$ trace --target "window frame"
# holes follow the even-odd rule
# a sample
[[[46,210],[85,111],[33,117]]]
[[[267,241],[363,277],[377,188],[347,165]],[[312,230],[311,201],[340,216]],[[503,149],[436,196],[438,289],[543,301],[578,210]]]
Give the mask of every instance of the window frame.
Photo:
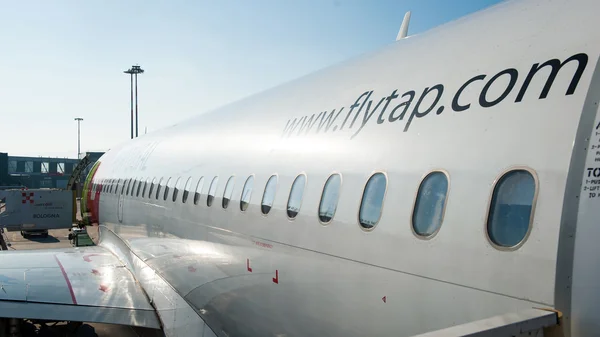
[[[210,208],[213,205],[217,195],[219,184],[219,177],[220,176],[216,175],[211,179],[211,181],[208,187],[207,194],[206,203],[206,207]],[[214,195],[212,195],[212,200],[210,199],[211,195],[210,193],[212,186],[216,183],[215,189],[214,191]]]
[[[191,192],[187,190],[187,188],[191,188],[192,184],[192,176],[190,176],[187,178],[182,190],[182,199],[181,197],[182,204],[186,204],[189,199],[190,193]],[[187,196],[186,194],[187,191]],[[185,195],[185,200],[184,198]]]
[[[489,244],[494,248],[500,251],[516,251],[526,243],[532,231],[539,189],[539,179],[536,171],[528,166],[513,166],[504,170],[498,175],[496,177],[492,185],[487,204],[487,209],[485,215],[483,226],[484,234]],[[533,178],[535,186],[534,195],[532,201],[531,212],[528,225],[528,229],[523,238],[520,242],[513,246],[508,247],[506,246],[501,246],[497,244],[490,238],[488,229],[489,219],[494,193],[498,184],[502,178],[513,171],[527,171]]]
[[[178,175],[173,186],[173,190],[171,194],[170,193],[171,197],[167,199],[171,199],[173,203],[177,202],[178,198],[179,200],[180,192],[180,188],[178,188],[180,182],[182,177]]]
[[[335,218],[335,212],[333,217],[327,222],[323,222],[321,219],[320,213],[320,209],[326,185],[330,178],[334,175],[338,175],[340,178],[340,192],[342,188],[343,184],[343,176],[341,172],[337,171],[332,171],[327,177],[323,183],[321,190],[321,193],[317,207],[317,218],[320,224],[324,226],[326,226],[332,223],[334,218]],[[336,201],[336,211],[337,213],[337,208],[341,197],[341,193],[340,193],[338,193],[338,197]],[[360,213],[360,208],[359,211]]]
[[[389,177],[386,171],[382,170],[373,170],[367,177],[363,185],[362,192],[360,195],[359,205],[356,216],[357,216],[357,224],[362,231],[366,233],[372,232],[378,225],[383,215],[383,210],[385,205],[387,193],[389,186]],[[385,189],[381,205],[380,213],[377,221],[375,225],[371,228],[366,228],[362,226],[360,219],[360,215],[362,207],[362,202],[367,185],[374,175],[379,173],[383,174],[386,180]]]
[[[205,182],[205,176],[201,176],[196,183],[196,185],[193,196],[192,200],[192,204],[195,206],[197,206],[201,204],[201,196],[202,190],[204,186]],[[200,187],[200,191],[198,191],[198,187],[201,182],[202,182],[202,186]],[[196,201],[196,193],[198,193],[198,197]],[[208,194],[208,189],[207,191],[207,196]]]
[[[450,193],[451,187],[450,175],[448,171],[440,168],[441,169],[434,169],[427,172],[422,176],[416,190],[409,222],[412,233],[419,239],[424,240],[429,240],[436,236],[443,226],[446,211]],[[419,234],[415,231],[414,224],[414,216],[420,189],[424,181],[428,177],[432,174],[437,172],[442,173],[446,176],[447,184],[448,185],[444,202],[441,218],[441,222],[439,227],[431,234],[426,236]]]
[[[304,200],[304,196],[306,191],[306,188],[308,183],[308,179],[307,175],[305,171],[303,171],[296,175],[292,181],[288,195],[288,198],[285,206],[285,210],[286,216],[289,221],[295,221],[295,220],[298,216],[300,212],[301,207]],[[297,214],[293,218],[289,216],[289,207],[290,201],[292,194],[293,188],[296,181],[302,174],[304,177],[304,184],[302,193],[300,201],[300,205]]]
[[[261,216],[267,217],[270,213],[272,209],[275,204],[275,202],[277,194],[277,190],[279,183],[280,178],[278,173],[272,173],[267,179],[265,183],[265,187],[263,189],[263,195],[261,196],[260,205],[259,203],[260,208],[259,208]],[[270,207],[269,212],[265,213],[262,210],[264,198],[265,195],[267,190],[266,191],[269,182],[272,177],[275,177],[276,181],[274,194],[273,199],[273,203]],[[287,208],[287,202],[286,204],[286,210]]]
[[[254,183],[256,182],[256,178],[254,173],[250,174],[249,174],[245,180],[240,193],[240,201],[238,205],[239,210],[243,213],[247,212],[251,204],[252,196],[252,195],[254,191]],[[252,188],[250,192],[250,197],[248,202],[248,206],[245,211],[244,209],[243,211],[242,206],[243,194],[248,181],[251,178],[253,178],[253,184]]]
[[[233,197],[235,190],[235,186],[236,180],[237,178],[235,174],[232,174],[227,180],[224,187],[223,192],[221,203],[222,209],[226,211],[231,204],[232,199],[233,201]],[[231,181],[233,185],[230,197],[228,201],[227,207],[224,207],[225,194],[228,186]]]

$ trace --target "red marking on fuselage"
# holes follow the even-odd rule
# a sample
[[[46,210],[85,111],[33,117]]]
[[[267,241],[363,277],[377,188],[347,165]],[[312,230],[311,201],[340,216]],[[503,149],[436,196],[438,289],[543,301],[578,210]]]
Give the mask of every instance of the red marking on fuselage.
[[[92,269],[92,274],[96,275],[97,276],[102,276],[103,274],[99,271],[95,269]]]
[[[63,266],[60,261],[56,255],[54,255],[54,257],[60,269],[67,284],[67,286],[71,296],[73,304],[77,305],[76,297],[75,296],[71,283]]]
[[[100,254],[88,254],[83,256],[83,260],[87,262],[91,262],[91,261],[90,257],[95,256],[103,256]]]
[[[252,272],[252,268],[250,266],[249,259],[247,259],[247,271]]]
[[[101,284],[99,288],[100,291],[105,292],[105,293],[109,291],[109,287],[103,284]]]
[[[188,269],[189,272],[195,272],[198,270],[192,266],[189,266]]]
[[[385,295],[383,298],[382,296],[382,301],[385,303],[387,303],[387,298]]]
[[[254,241],[254,243],[258,246],[265,248],[272,249],[273,247],[274,246],[270,244],[257,241]]]
[[[274,283],[278,284],[278,270],[276,270],[275,276],[276,274],[275,278],[272,279]]]

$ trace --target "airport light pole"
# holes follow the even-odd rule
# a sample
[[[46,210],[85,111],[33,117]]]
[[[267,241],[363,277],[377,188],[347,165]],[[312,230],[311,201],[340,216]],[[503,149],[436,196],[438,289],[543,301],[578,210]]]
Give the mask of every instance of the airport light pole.
[[[83,121],[83,118],[80,118],[78,117],[73,120],[77,121],[78,129],[78,151],[77,158],[79,161],[80,157],[80,152],[81,154],[80,147],[80,122]]]
[[[134,136],[133,117],[133,108],[134,86],[134,74],[135,76],[135,137],[138,137],[138,99],[137,80],[138,74],[144,73],[144,70],[138,65],[134,65],[129,69],[123,72],[131,75],[131,140]]]

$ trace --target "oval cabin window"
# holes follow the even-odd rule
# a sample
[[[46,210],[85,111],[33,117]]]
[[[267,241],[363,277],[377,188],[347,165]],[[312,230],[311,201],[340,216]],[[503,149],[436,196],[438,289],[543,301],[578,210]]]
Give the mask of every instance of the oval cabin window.
[[[172,197],[172,201],[174,202],[176,201],[178,196],[179,190],[181,188],[180,184],[181,180],[180,176],[179,179],[178,177],[174,186],[173,196]]]
[[[530,228],[533,216],[533,209],[537,186],[535,179],[531,173],[526,170],[513,170],[503,175],[496,184],[493,192],[487,222],[487,232],[490,240],[496,245],[502,247],[514,247],[521,243],[525,238]]]
[[[136,197],[138,197],[140,196],[141,189],[143,182],[143,178],[141,178],[139,182],[138,182],[136,194],[135,193]]]
[[[253,187],[254,177],[255,176],[249,176],[246,181],[243,188],[242,193],[240,197],[240,210],[245,212],[248,208],[250,201]]]
[[[189,196],[189,193],[191,185],[191,177],[189,177],[186,182],[183,193],[182,198],[182,203],[186,203],[187,200]]]
[[[332,174],[327,180],[324,187],[321,198],[319,206],[319,219],[322,223],[326,224],[330,222],[333,218],[335,214],[337,207],[339,196],[341,184],[341,176],[338,174]]]
[[[440,228],[442,224],[448,190],[448,179],[445,173],[437,171],[429,174],[423,179],[418,191],[413,212],[412,220],[413,230],[418,236],[429,237],[436,233]]]
[[[269,213],[273,205],[276,191],[277,183],[277,175],[272,175],[269,179],[266,185],[261,203],[261,211],[265,216]]]
[[[294,219],[296,217],[300,210],[301,205],[306,182],[306,177],[303,173],[297,176],[292,185],[288,201],[287,208],[287,215],[290,219]]]
[[[169,178],[167,181],[166,185],[165,183],[165,188],[163,196],[163,200],[165,200],[166,202],[170,190],[172,186],[171,187],[172,178]]]
[[[205,178],[201,177],[197,184],[194,196],[194,205],[198,205],[203,187],[204,179]]]
[[[153,178],[150,186],[148,196],[146,197],[150,198],[151,198],[151,197],[153,193],[154,187],[156,182],[156,178]]]
[[[373,229],[377,224],[381,216],[384,198],[386,190],[387,182],[386,176],[382,173],[376,173],[370,177],[365,187],[361,203],[359,214],[359,221],[362,228],[367,229]]]
[[[233,177],[235,176],[231,176],[228,180],[225,187],[224,194],[223,192],[222,206],[225,210],[227,208],[231,199],[233,191],[235,178]]]
[[[158,200],[159,198],[160,193],[161,191],[163,178],[161,178],[158,183],[157,186],[156,194],[155,195],[155,199]]]
[[[141,194],[141,196],[143,199],[146,194],[146,192],[149,182],[150,182],[150,178],[148,178],[144,183],[143,188]]]
[[[214,177],[210,185],[207,198],[207,206],[210,207],[213,203],[217,188],[218,182],[218,176]]]

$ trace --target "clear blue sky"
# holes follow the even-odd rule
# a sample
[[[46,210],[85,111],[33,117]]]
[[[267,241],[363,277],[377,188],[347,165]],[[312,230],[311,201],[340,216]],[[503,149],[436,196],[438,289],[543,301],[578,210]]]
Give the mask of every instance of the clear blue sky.
[[[77,152],[76,117],[82,117],[82,151],[104,151],[130,137],[129,77],[121,72],[137,62],[147,71],[139,78],[140,134],[146,126],[149,132],[336,63],[393,43],[405,12],[412,11],[409,34],[416,34],[493,4],[501,0],[288,0],[150,1],[96,0],[16,1],[0,0],[0,128],[0,151],[15,155],[75,157]]]

